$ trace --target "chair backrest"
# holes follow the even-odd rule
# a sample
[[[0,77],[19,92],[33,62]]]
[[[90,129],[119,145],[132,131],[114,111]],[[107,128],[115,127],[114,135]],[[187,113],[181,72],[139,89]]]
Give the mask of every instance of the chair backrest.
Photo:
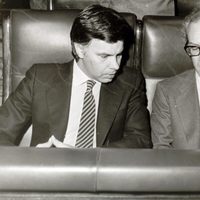
[[[198,0],[174,0],[175,2],[175,15],[178,16],[185,16],[192,12],[192,10],[196,8],[200,8],[200,1]]]
[[[24,76],[26,71],[35,63],[61,63],[66,62],[72,59],[71,50],[71,46],[69,36],[70,29],[74,18],[78,14],[78,10],[68,11],[70,12],[58,11],[51,12],[45,11],[17,10],[11,10],[9,15],[3,21],[3,31],[4,62],[3,85],[4,89],[3,96],[4,101],[12,91],[13,91]]]
[[[65,10],[44,11],[36,10],[12,10],[4,15],[3,22],[3,56],[4,54],[3,63],[3,102],[8,96],[14,90],[22,79],[23,79],[26,72],[34,63],[62,63],[70,61],[73,58],[71,52],[70,31],[74,19],[80,11],[76,9],[69,9]],[[136,27],[136,17],[134,14],[124,13],[124,16],[133,29]],[[134,45],[130,49],[128,62],[130,66],[134,65],[134,58],[133,53],[135,52]]]
[[[143,29],[142,52],[142,57],[141,55],[142,63],[142,70],[146,80],[147,93],[148,103],[148,107],[151,112],[151,104],[154,94],[157,82],[163,79],[180,73],[188,69],[192,68],[192,63],[190,59],[187,55],[184,50],[185,40],[184,35],[182,29],[182,25],[183,17],[158,16],[145,16],[143,19]]]

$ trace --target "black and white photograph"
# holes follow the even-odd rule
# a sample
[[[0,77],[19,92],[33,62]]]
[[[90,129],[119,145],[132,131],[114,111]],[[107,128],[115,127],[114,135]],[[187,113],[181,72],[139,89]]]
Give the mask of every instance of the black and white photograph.
[[[0,200],[187,200],[200,200],[200,195],[200,9],[200,0],[0,0]]]

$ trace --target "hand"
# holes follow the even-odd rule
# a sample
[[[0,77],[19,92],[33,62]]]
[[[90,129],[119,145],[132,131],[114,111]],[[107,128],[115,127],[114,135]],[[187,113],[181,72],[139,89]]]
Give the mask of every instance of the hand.
[[[51,141],[52,139],[52,144],[57,148],[76,148],[74,146],[66,144],[63,143],[58,140],[53,136],[50,138],[52,138]]]
[[[51,136],[48,141],[45,143],[43,143],[36,145],[36,147],[41,148],[50,148],[52,145],[53,147],[52,138]]]
[[[54,135],[52,135],[46,143],[42,143],[37,145],[36,147],[41,148],[49,148],[55,146],[53,147],[60,148],[75,148],[75,147],[71,145],[65,144],[61,142],[54,137]]]

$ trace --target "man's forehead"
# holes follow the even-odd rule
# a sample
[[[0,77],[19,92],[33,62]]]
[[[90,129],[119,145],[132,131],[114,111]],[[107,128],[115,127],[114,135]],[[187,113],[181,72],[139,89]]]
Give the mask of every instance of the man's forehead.
[[[189,41],[192,40],[196,40],[200,41],[200,21],[195,21],[197,22],[192,22],[188,25],[187,32],[188,39]]]
[[[119,52],[123,51],[123,41],[119,41],[112,43],[107,42],[103,40],[97,39],[92,39],[89,44],[89,46],[95,50],[96,52],[100,53],[104,53],[108,52],[106,53],[115,52]]]
[[[188,32],[189,34],[192,30],[192,33],[195,33],[196,31],[200,31],[200,20],[192,22],[188,25]]]

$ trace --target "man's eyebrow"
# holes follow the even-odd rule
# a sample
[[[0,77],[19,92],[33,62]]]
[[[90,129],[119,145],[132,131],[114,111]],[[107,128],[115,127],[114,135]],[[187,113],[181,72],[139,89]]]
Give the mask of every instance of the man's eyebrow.
[[[100,52],[96,54],[100,55],[111,56],[113,54],[102,52]]]

